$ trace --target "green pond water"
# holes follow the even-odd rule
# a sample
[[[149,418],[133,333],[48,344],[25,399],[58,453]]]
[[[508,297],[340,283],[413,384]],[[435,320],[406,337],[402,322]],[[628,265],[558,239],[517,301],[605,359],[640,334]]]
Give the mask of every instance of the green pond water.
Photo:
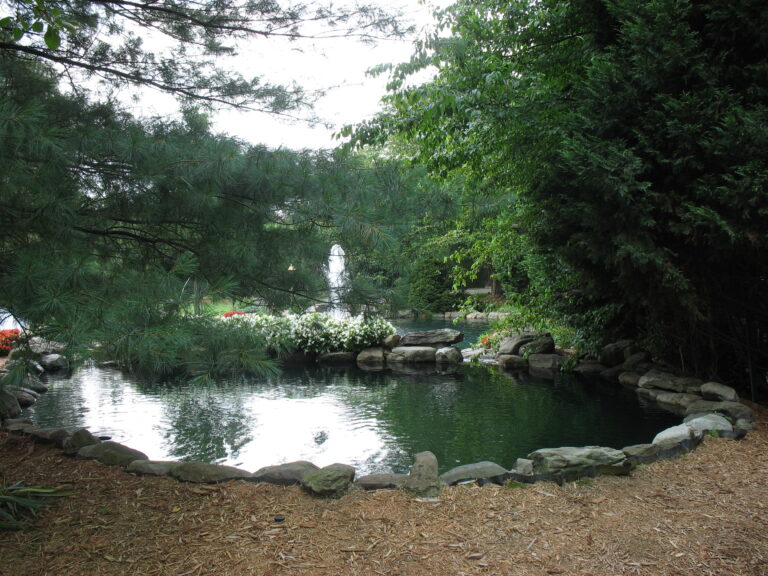
[[[148,384],[114,370],[84,367],[67,379],[48,378],[53,389],[25,412],[39,426],[87,427],[91,431],[145,452],[152,459],[196,460],[234,465],[253,472],[263,466],[303,459],[322,466],[340,461],[357,467],[358,475],[384,471],[407,472],[414,453],[429,450],[437,455],[442,472],[458,465],[489,459],[509,468],[536,448],[563,446],[600,445],[617,448],[636,443],[649,442],[658,431],[678,423],[679,419],[651,405],[642,405],[633,391],[614,386],[582,383],[567,376],[550,381],[503,373],[494,368],[466,365],[451,374],[412,370],[406,373],[361,371],[355,368],[311,368],[286,370],[280,377],[227,382],[212,386]]]

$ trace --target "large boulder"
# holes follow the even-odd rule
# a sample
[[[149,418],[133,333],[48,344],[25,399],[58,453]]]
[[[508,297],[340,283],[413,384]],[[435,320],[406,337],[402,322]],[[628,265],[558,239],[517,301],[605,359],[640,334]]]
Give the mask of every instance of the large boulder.
[[[527,370],[529,365],[528,359],[520,356],[508,354],[500,354],[502,355],[497,355],[496,360],[498,364],[502,369],[510,371],[520,371]]]
[[[652,444],[673,443],[682,443],[687,442],[693,439],[697,436],[697,432],[690,427],[684,424],[680,424],[666,429],[658,433],[653,439]]]
[[[214,483],[223,482],[236,479],[243,479],[252,480],[252,474],[244,470],[235,467],[213,464],[198,462],[182,462],[175,466],[171,467],[168,473],[172,477],[180,481],[194,483]]]
[[[15,395],[3,388],[0,388],[0,421],[19,417],[21,411],[21,407]]]
[[[13,394],[15,395],[20,407],[23,409],[34,405],[37,400],[38,395],[30,391],[21,389],[13,390]]]
[[[682,416],[686,414],[689,406],[696,402],[700,401],[702,397],[692,394],[680,393],[661,391],[655,397],[656,402],[663,408],[671,412]]]
[[[312,472],[319,470],[318,466],[308,461],[297,461],[283,464],[264,467],[254,472],[251,479],[252,481],[261,482],[285,486],[296,485],[300,484],[306,475]]]
[[[67,358],[60,354],[45,354],[40,357],[39,362],[44,369],[49,372],[65,371],[69,369],[69,362]]]
[[[445,328],[435,330],[415,332],[411,332],[404,335],[400,340],[399,347],[414,346],[431,346],[436,348],[440,348],[454,344],[462,341],[464,336],[462,332],[452,329]]]
[[[63,450],[64,454],[71,455],[78,454],[79,450],[86,446],[98,444],[100,443],[100,439],[92,434],[90,431],[84,428],[77,429],[64,441]]]
[[[641,388],[653,388],[682,393],[687,391],[685,380],[679,378],[673,374],[656,370],[651,370],[639,378],[638,386]]]
[[[494,462],[486,461],[459,466],[452,469],[439,476],[440,480],[448,485],[454,485],[460,482],[469,481],[488,481],[502,485],[510,476],[509,471]]]
[[[387,364],[398,363],[418,363],[435,362],[437,350],[433,347],[429,346],[398,346],[391,351],[387,358]]]
[[[107,441],[97,444],[93,444],[82,447],[77,451],[77,459],[94,459],[106,465],[113,466],[127,466],[132,462],[136,460],[148,460],[148,457],[144,453],[115,442]]]
[[[442,485],[438,476],[438,462],[436,456],[431,452],[425,451],[415,455],[412,467],[403,487],[407,491],[421,497],[436,497],[440,494]]]
[[[435,361],[440,364],[450,364],[455,365],[463,363],[463,356],[460,350],[454,346],[442,347],[444,348],[437,349],[435,356]]]
[[[354,484],[364,490],[377,490],[401,488],[409,476],[405,474],[385,473],[377,473],[361,477],[355,480]]]
[[[550,334],[544,334],[529,342],[521,346],[519,350],[519,354],[526,357],[532,354],[552,354],[555,350],[555,344],[554,340]]]
[[[735,389],[729,386],[715,382],[707,382],[702,385],[700,389],[701,395],[705,400],[738,402],[739,397]]]
[[[337,463],[321,468],[306,475],[301,483],[302,489],[315,496],[328,497],[340,497],[351,488],[355,474],[355,469],[351,466]]]
[[[632,345],[632,341],[628,340],[623,340],[618,342],[612,343],[605,346],[600,351],[598,359],[600,363],[610,368],[625,363],[625,351]]]
[[[749,425],[753,426],[756,418],[753,410],[747,406],[738,402],[700,400],[690,405],[687,409],[686,415],[693,414],[715,412],[723,414],[734,421],[738,427],[745,428]]]
[[[497,353],[501,355],[520,355],[520,348],[524,345],[535,340],[540,335],[532,332],[525,332],[513,334],[503,340],[500,345]]]
[[[385,360],[384,348],[380,347],[371,347],[363,350],[357,355],[356,360],[358,366],[370,368],[380,368],[384,366]]]
[[[557,481],[570,481],[585,476],[594,476],[599,474],[628,475],[632,466],[627,460],[624,452],[607,447],[587,446],[585,447],[572,447],[546,448],[535,451],[528,455],[528,459],[533,460],[533,466],[536,476],[551,479]]]
[[[706,414],[694,414],[687,416],[684,420],[684,424],[696,432],[701,434],[713,431],[720,432],[722,431],[729,432],[733,430],[733,426],[726,418],[719,414],[712,413]]]

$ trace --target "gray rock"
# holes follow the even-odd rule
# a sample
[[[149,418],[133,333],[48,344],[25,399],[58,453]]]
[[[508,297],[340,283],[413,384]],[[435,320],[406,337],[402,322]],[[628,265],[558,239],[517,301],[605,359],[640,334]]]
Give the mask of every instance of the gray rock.
[[[403,336],[400,341],[399,347],[412,346],[432,346],[438,348],[461,342],[464,336],[462,332],[452,329],[445,328],[435,330],[416,332],[411,332]]]
[[[736,402],[740,399],[737,393],[732,387],[715,382],[707,382],[702,385],[700,389],[701,395],[705,400],[724,401],[729,401]]]
[[[380,473],[367,475],[359,478],[353,483],[363,490],[376,490],[401,488],[409,476],[405,474],[400,474]]]
[[[626,353],[629,348],[625,352],[625,360],[621,365],[627,370],[633,370],[639,366],[649,361],[650,359],[650,355],[648,352],[642,351],[637,352],[627,357]]]
[[[701,400],[690,405],[687,410],[686,414],[691,414],[713,412],[721,413],[735,421],[742,420],[749,422],[754,423],[756,418],[754,412],[747,406],[738,402]]]
[[[380,347],[371,347],[363,350],[357,355],[356,360],[358,366],[377,367],[383,367],[385,362],[384,348]]]
[[[640,377],[638,384],[639,388],[653,388],[666,390],[676,392],[686,392],[686,386],[684,382],[673,374],[656,370],[652,370]]]
[[[194,483],[214,483],[223,482],[236,479],[243,479],[252,480],[252,474],[244,470],[235,467],[213,464],[198,462],[181,462],[176,466],[172,466],[169,471],[170,476],[180,481]]]
[[[619,373],[618,379],[619,383],[624,386],[631,387],[637,387],[640,379],[640,374],[630,371]]]
[[[638,396],[639,397],[646,400],[651,400],[655,401],[655,400],[659,395],[665,392],[662,390],[655,389],[637,388],[635,391]]]
[[[555,342],[551,335],[545,334],[538,337],[532,341],[525,344],[520,347],[519,354],[526,357],[532,354],[552,354],[555,350]]]
[[[318,362],[327,365],[346,365],[355,363],[355,354],[351,352],[343,351],[339,352],[331,352],[322,354],[318,356]]]
[[[607,367],[596,360],[582,360],[573,370],[574,373],[587,377],[594,377],[599,376],[600,373],[607,369]]]
[[[14,394],[17,400],[19,405],[22,409],[30,406],[34,405],[37,400],[37,397],[23,390],[14,390],[12,393]]]
[[[425,363],[429,362],[434,363],[436,355],[436,349],[430,346],[398,346],[392,350],[387,359],[387,363]]]
[[[484,461],[456,467],[440,475],[439,479],[447,485],[454,485],[460,482],[467,481],[474,481],[483,480],[492,482],[501,485],[509,478],[510,474],[506,469],[493,462]]]
[[[400,345],[401,337],[399,334],[391,334],[384,339],[382,343],[385,348],[391,349],[396,347]]]
[[[312,472],[305,476],[301,483],[302,489],[315,496],[328,497],[340,497],[351,488],[355,475],[355,471],[354,467],[343,464],[333,464]]]
[[[751,430],[756,427],[756,423],[754,419],[748,418],[738,418],[734,423],[734,429]]]
[[[692,428],[684,424],[680,424],[666,429],[658,433],[653,439],[652,444],[658,444],[670,442],[673,443],[681,443],[686,442],[694,438],[697,434]]]
[[[39,394],[42,394],[48,392],[49,388],[46,384],[41,381],[37,376],[31,374],[27,374],[24,378],[23,383],[23,387],[31,390]]]
[[[498,350],[497,353],[501,355],[520,355],[520,347],[536,339],[539,334],[528,332],[524,332],[522,333],[513,334],[502,341]]]
[[[624,363],[625,359],[625,350],[632,345],[632,341],[628,340],[623,340],[618,342],[612,343],[605,346],[601,349],[598,359],[600,363],[610,368]]]
[[[451,346],[444,347],[437,350],[435,356],[435,362],[442,364],[451,364],[455,365],[463,363],[463,357],[461,352],[458,348]]]
[[[33,425],[33,421],[28,418],[8,418],[3,420],[3,424],[2,429],[9,432],[15,431],[14,428],[24,426],[29,426]],[[2,390],[0,387],[0,393]]]
[[[29,343],[29,347],[32,352],[39,355],[52,354],[58,354],[62,352],[66,349],[66,345],[62,343],[37,337],[33,337]]]
[[[515,465],[515,471],[519,474],[526,476],[534,476],[534,464],[533,460],[528,459],[518,458]]]
[[[502,369],[512,371],[518,371],[527,370],[529,365],[528,359],[520,356],[508,354],[501,354],[496,356],[496,360]]]
[[[180,465],[180,463],[175,461],[162,461],[140,460],[136,460],[130,463],[129,463],[126,469],[129,473],[145,476],[170,476],[171,470]]]
[[[660,450],[658,445],[650,444],[641,444],[637,445],[629,446],[622,449],[627,458],[633,465],[648,464],[658,460]]]
[[[283,464],[264,467],[256,471],[252,476],[251,481],[270,483],[283,486],[298,485],[308,473],[319,470],[318,466],[310,462],[304,461],[296,461]]]
[[[584,476],[594,476],[600,474],[627,475],[631,469],[631,463],[627,461],[626,456],[622,451],[606,447],[588,446],[586,447],[567,447],[543,449],[535,451],[528,455],[529,459],[533,460],[535,474],[545,476],[557,481],[569,481]]]
[[[701,379],[690,377],[679,377],[675,380],[677,384],[683,387],[685,393],[692,394],[700,395],[701,385],[702,387],[703,382]]]
[[[69,370],[69,362],[67,358],[60,354],[45,354],[41,357],[39,362],[46,371],[53,372],[65,370]]]
[[[437,459],[433,453],[427,451],[416,454],[409,474],[403,487],[407,491],[416,495],[424,497],[437,497],[440,493],[442,485],[438,476],[438,463]]]
[[[0,388],[0,421],[10,419],[17,418],[21,413],[21,408],[15,395],[3,388]]]
[[[135,460],[148,460],[148,457],[144,453],[115,442],[109,441],[98,443],[85,446],[79,449],[77,455],[77,459],[94,459],[106,465],[113,466],[127,466]]]
[[[554,372],[558,372],[564,363],[565,361],[565,357],[557,354],[533,354],[528,357],[529,369],[534,370]]]
[[[28,433],[36,442],[53,444],[62,449],[70,435],[68,430],[61,428],[44,429],[36,428]]]
[[[483,358],[491,358],[489,351],[483,348],[475,348],[471,349],[461,349],[462,356],[465,361],[479,360]]]
[[[91,445],[99,444],[100,440],[86,429],[85,428],[81,428],[72,433],[66,440],[64,443],[63,450],[64,454],[71,455],[77,454],[81,448]]]
[[[732,431],[733,427],[729,421],[721,415],[712,413],[700,414],[690,415],[684,419],[684,424],[694,430],[695,433],[702,434],[711,431]]]
[[[682,416],[686,414],[688,407],[692,404],[701,400],[701,397],[696,395],[691,394],[660,391],[660,393],[656,395],[656,400],[662,407],[669,411]]]

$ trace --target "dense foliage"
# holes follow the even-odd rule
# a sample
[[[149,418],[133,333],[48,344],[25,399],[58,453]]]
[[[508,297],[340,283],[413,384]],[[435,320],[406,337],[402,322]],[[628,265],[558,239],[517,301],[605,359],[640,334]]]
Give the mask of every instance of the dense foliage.
[[[705,375],[719,374],[740,384],[762,378],[768,368],[768,310],[765,297],[768,280],[768,152],[768,59],[768,6],[758,1],[579,0],[458,1],[441,15],[442,30],[424,42],[411,62],[394,71],[388,112],[358,131],[359,140],[379,143],[393,135],[408,142],[416,157],[439,174],[460,173],[469,177],[478,197],[510,207],[486,220],[490,231],[476,237],[484,244],[497,233],[502,240],[492,252],[508,254],[527,273],[532,301],[577,324],[587,338],[638,335],[662,356]],[[433,80],[421,86],[409,82],[412,74],[429,67],[438,69]],[[483,249],[467,257],[484,258]]]

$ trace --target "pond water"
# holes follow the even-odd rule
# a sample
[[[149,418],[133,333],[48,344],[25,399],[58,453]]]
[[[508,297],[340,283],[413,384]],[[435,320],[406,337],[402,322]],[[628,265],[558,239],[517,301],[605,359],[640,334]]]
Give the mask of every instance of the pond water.
[[[436,454],[442,472],[459,465],[488,459],[507,467],[537,448],[562,446],[601,445],[617,448],[636,443],[649,442],[659,430],[678,423],[679,419],[650,405],[641,405],[634,392],[612,386],[585,384],[566,376],[553,381],[535,379],[523,374],[511,375],[486,366],[463,366],[452,374],[412,370],[407,373],[361,371],[353,367],[338,369],[318,367],[286,370],[280,377],[220,383],[214,386],[150,384],[114,370],[83,367],[68,379],[48,378],[52,389],[24,413],[40,427],[83,427],[144,452],[152,459],[196,460],[227,464],[254,471],[263,466],[304,459],[321,466],[339,462],[355,465],[359,474],[388,471],[407,472],[414,453],[429,450]]]

